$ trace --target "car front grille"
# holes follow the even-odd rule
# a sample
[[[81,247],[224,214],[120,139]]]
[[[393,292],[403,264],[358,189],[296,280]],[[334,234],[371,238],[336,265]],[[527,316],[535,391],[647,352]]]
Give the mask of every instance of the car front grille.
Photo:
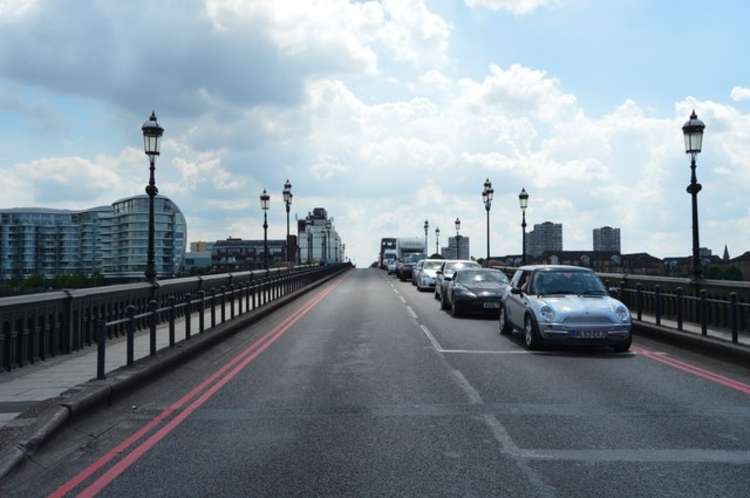
[[[613,323],[613,320],[607,316],[603,315],[580,315],[576,316],[569,316],[564,319],[564,323],[589,324],[604,324]]]

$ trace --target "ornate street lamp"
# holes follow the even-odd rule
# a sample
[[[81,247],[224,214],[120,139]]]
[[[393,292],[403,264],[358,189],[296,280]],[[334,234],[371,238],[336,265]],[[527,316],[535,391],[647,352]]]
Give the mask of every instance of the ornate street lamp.
[[[488,178],[484,183],[484,188],[482,192],[482,196],[485,207],[486,213],[486,240],[487,252],[485,265],[488,266],[490,257],[490,211],[493,198],[494,194],[494,190],[491,183]]]
[[[155,183],[155,159],[160,153],[160,145],[161,139],[164,129],[158,124],[155,112],[152,112],[148,120],[143,124],[142,129],[144,141],[144,148],[145,154],[149,157],[150,169],[150,176],[149,183],[145,190],[149,198],[148,233],[147,263],[145,273],[146,280],[152,284],[156,282],[157,273],[155,261],[155,198],[158,193],[158,189]]]
[[[268,252],[267,231],[268,227],[267,218],[267,212],[269,208],[270,196],[265,189],[260,196],[260,204],[264,214],[264,222],[263,226],[264,232],[264,266],[267,271],[269,268],[269,257]]]
[[[522,190],[519,194],[519,202],[522,213],[522,264],[525,265],[526,263],[526,223],[525,212],[528,205],[528,201],[529,195],[523,187]]]
[[[290,207],[292,203],[293,195],[291,191],[292,186],[289,180],[287,179],[284,185],[283,192],[283,198],[285,205],[286,211],[287,233],[287,256],[288,264],[290,268],[293,264],[292,254],[292,250],[290,242]]]
[[[461,259],[460,256],[460,232],[461,222],[459,218],[456,218],[455,222],[454,223],[456,231],[456,259]]]
[[[697,196],[702,188],[701,184],[697,182],[696,171],[696,156],[701,152],[702,146],[702,141],[705,125],[697,116],[694,109],[689,119],[682,127],[684,137],[686,153],[691,155],[691,180],[686,190],[691,195],[692,201],[692,244],[693,276],[696,281],[702,278],[702,272],[700,255],[699,238],[698,213]]]
[[[423,225],[425,236],[425,256],[429,255],[428,254],[428,235],[429,225],[428,220],[424,220],[424,227]]]
[[[439,227],[436,227],[435,232],[436,241],[435,239],[436,248],[436,254],[440,254],[439,247],[439,239],[440,231]]]

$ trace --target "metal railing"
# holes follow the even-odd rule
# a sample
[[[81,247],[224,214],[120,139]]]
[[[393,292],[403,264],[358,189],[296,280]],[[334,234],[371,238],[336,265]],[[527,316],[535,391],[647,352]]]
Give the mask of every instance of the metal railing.
[[[342,265],[321,266],[316,266],[240,272],[165,280],[153,285],[146,282],[0,298],[0,370],[10,370],[60,355],[71,353],[101,342],[100,338],[112,339],[125,335],[130,338],[136,331],[149,328],[152,333],[150,348],[153,355],[156,346],[154,330],[159,323],[170,322],[170,344],[174,343],[174,320],[184,317],[187,334],[191,334],[193,326],[188,310],[209,309],[211,314],[199,313],[196,331],[202,331],[246,311],[253,309],[339,269]],[[244,296],[244,307],[241,300],[236,298],[240,295]]]
[[[695,281],[685,278],[664,277],[626,274],[598,273],[602,281],[613,290],[614,297],[620,299],[631,311],[633,318],[639,321],[677,330],[696,333],[704,336],[727,340],[735,344],[750,342],[750,282],[740,281],[708,280]],[[510,276],[518,269],[514,267],[495,266]]]

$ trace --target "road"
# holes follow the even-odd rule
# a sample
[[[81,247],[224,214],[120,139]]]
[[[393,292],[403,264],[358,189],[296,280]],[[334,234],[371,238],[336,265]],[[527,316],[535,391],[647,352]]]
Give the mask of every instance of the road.
[[[2,496],[45,496],[56,493],[110,496],[597,496],[748,496],[750,481],[750,369],[641,338],[634,340],[634,353],[618,355],[604,351],[523,351],[519,337],[498,336],[496,320],[449,317],[431,296],[374,270],[355,270],[312,293],[156,381],[67,428],[34,459],[0,487]]]

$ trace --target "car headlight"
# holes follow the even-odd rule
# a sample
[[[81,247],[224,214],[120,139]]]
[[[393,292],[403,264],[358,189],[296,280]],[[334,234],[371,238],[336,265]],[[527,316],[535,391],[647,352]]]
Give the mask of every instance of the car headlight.
[[[545,305],[540,308],[539,313],[540,318],[542,321],[549,322],[553,321],[555,314],[553,308],[547,305]]]
[[[622,322],[628,322],[630,319],[630,313],[628,309],[624,306],[619,306],[615,311],[615,313],[618,319]]]

